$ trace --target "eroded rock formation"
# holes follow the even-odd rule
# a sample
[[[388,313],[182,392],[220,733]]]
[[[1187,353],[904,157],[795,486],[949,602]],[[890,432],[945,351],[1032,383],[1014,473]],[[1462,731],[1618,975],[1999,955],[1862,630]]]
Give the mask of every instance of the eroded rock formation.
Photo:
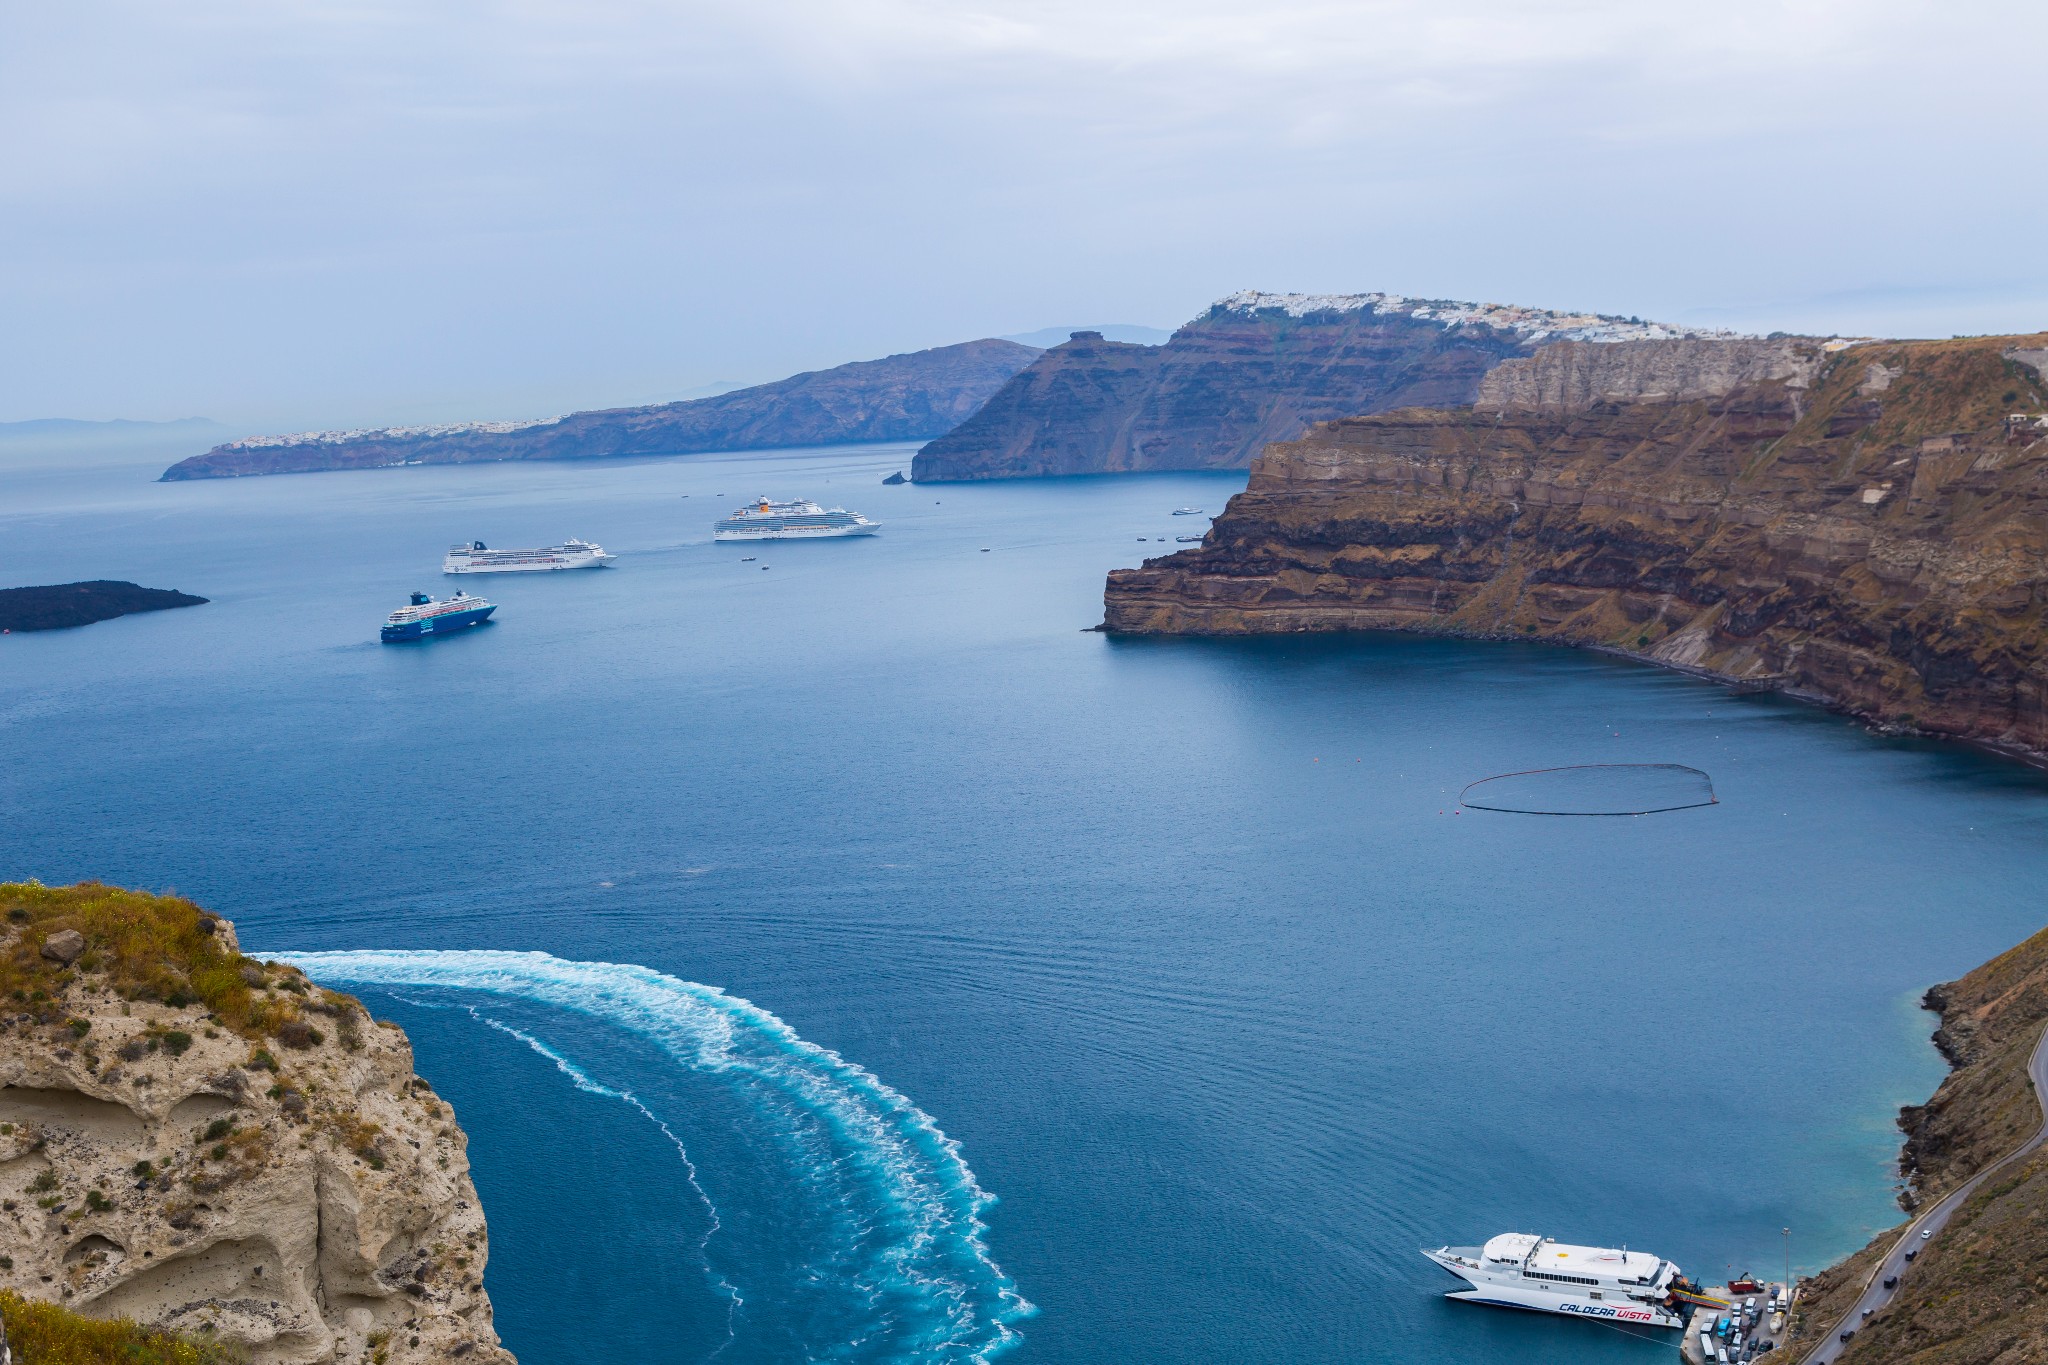
[[[2048,742],[2048,390],[2018,354],[2042,349],[2044,337],[1818,346],[1810,341],[1688,358],[1662,343],[1603,347],[1596,360],[1567,348],[1510,363],[1489,380],[1490,407],[1409,411],[1333,421],[1267,450],[1201,547],[1109,575],[1104,627],[1116,632],[1217,634],[1318,630],[1408,629],[1552,639],[1595,645],[1819,698],[1883,720],[2040,754]]]
[[[395,1025],[373,1022],[352,998],[315,987],[296,971],[241,957],[231,925],[184,902],[94,887],[48,888],[0,885],[1,971],[16,988],[0,1027],[0,1285],[89,1313],[243,1345],[257,1362],[512,1362],[499,1346],[481,1279],[489,1247],[485,1220],[467,1170],[465,1139],[450,1110],[414,1072],[408,1043]],[[39,950],[68,929],[85,941],[68,965]],[[139,975],[125,956],[142,944],[163,960]],[[122,930],[128,913],[162,917],[145,933]]]

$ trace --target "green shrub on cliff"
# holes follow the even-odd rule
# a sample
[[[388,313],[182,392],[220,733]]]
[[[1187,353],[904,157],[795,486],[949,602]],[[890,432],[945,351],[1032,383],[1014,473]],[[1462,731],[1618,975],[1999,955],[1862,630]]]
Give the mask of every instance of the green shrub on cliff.
[[[300,1022],[304,983],[288,973],[277,984],[300,994],[268,997],[251,986],[266,979],[259,966],[226,946],[215,916],[185,898],[129,891],[88,881],[63,888],[31,883],[0,883],[0,902],[13,943],[0,951],[0,997],[27,1004],[46,1000],[77,976],[102,977],[109,988],[127,1000],[157,1000],[173,1006],[201,1004],[227,1027],[258,1040]],[[43,946],[69,929],[83,936],[84,946],[69,966],[44,956]],[[158,1035],[175,1055],[191,1045],[191,1035],[174,1029]]]
[[[147,1330],[127,1320],[104,1321],[85,1317],[60,1306],[26,1299],[10,1291],[0,1290],[0,1313],[18,1365],[246,1365],[247,1353],[222,1343],[200,1342],[161,1332]]]

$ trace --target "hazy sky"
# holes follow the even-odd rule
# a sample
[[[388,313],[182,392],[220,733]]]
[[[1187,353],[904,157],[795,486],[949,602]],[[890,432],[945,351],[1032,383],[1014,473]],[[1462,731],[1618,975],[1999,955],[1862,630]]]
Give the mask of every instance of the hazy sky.
[[[1263,0],[411,0],[64,0],[0,5],[0,418],[206,415],[277,427],[523,415],[668,398],[692,389],[1049,324],[1128,322],[1173,327],[1232,289],[1372,291],[1583,308],[1741,327],[1930,335],[2048,327],[2048,197],[2039,57],[2048,47],[2048,2],[1858,0],[1377,0],[1345,4]]]

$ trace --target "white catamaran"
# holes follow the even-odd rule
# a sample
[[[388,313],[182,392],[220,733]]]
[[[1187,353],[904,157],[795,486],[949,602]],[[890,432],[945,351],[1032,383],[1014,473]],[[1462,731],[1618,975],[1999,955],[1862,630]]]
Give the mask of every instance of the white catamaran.
[[[1470,1286],[1446,1295],[1453,1299],[1655,1327],[1682,1328],[1687,1305],[1707,1301],[1674,1264],[1646,1252],[1567,1245],[1535,1234],[1507,1233],[1493,1237],[1480,1248],[1445,1247],[1422,1254]]]

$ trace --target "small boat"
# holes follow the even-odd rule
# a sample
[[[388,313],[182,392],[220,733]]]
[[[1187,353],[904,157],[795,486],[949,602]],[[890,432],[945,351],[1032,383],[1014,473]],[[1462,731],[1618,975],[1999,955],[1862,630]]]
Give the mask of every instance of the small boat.
[[[383,642],[401,642],[449,634],[481,624],[492,615],[496,607],[484,598],[471,596],[459,591],[447,601],[437,601],[428,594],[417,592],[410,594],[410,604],[391,613],[380,633]]]
[[[1175,537],[1176,543],[1200,543],[1206,538],[1201,535],[1185,535]]]
[[[750,556],[746,557],[743,557],[740,562],[747,563],[756,562],[757,557]]]
[[[1194,507],[1182,507],[1174,510],[1172,515],[1179,516],[1184,516],[1199,515],[1203,514],[1203,509]]]

